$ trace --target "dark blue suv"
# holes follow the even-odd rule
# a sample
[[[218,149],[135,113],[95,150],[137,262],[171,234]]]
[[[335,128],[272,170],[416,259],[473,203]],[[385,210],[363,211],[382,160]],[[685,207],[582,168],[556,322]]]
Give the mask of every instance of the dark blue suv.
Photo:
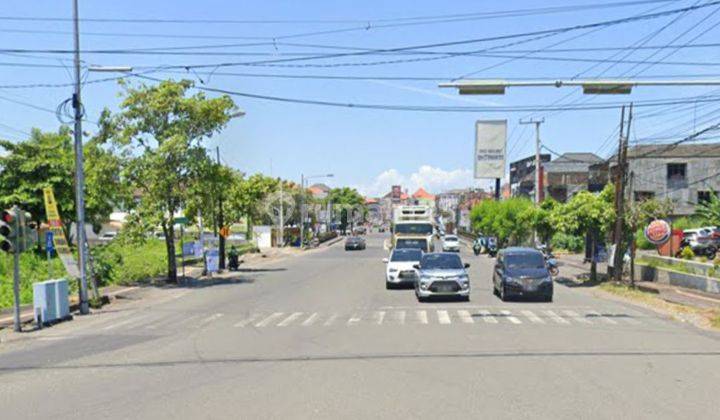
[[[501,250],[498,254],[493,275],[493,292],[505,301],[513,297],[537,297],[551,303],[553,296],[553,281],[543,254],[537,250],[530,248],[511,247]]]

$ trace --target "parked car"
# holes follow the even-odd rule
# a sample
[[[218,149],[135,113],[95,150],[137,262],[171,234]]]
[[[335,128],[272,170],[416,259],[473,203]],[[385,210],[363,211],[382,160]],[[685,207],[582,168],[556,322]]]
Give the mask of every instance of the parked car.
[[[355,234],[359,235],[363,235],[367,233],[367,230],[365,226],[357,226],[355,229]]]
[[[442,243],[442,250],[445,252],[460,252],[460,243],[458,237],[455,235],[444,235]]]
[[[415,284],[415,292],[417,299],[421,302],[425,301],[429,298],[439,296],[454,296],[466,301],[470,300],[470,283],[468,274],[466,270],[470,265],[462,262],[460,256],[456,253],[441,253],[428,253],[424,254],[418,265],[413,266],[418,270],[418,280]]]
[[[98,239],[101,242],[106,243],[110,242],[116,238],[118,234],[118,232],[114,231],[107,231],[100,235]]]
[[[366,249],[366,243],[364,239],[360,237],[356,236],[351,236],[346,239],[345,245],[345,249],[346,251],[353,250],[362,250]]]
[[[423,254],[421,250],[417,249],[396,249],[391,252],[389,258],[384,258],[383,261],[386,265],[386,289],[392,289],[402,285],[414,285],[418,278],[418,274],[417,269],[413,267],[420,263]]]
[[[683,248],[687,246],[691,248],[695,255],[699,256],[703,256],[709,259],[714,259],[718,250],[718,245],[716,241],[713,237],[714,229],[712,228],[701,228],[697,229],[691,229],[683,231],[683,238],[680,249],[678,251],[678,255],[681,253]]]
[[[518,247],[511,247],[499,251],[497,257],[493,275],[493,293],[499,296],[503,302],[513,297],[538,297],[548,302],[552,302],[553,294],[553,281],[543,253],[535,249]]]

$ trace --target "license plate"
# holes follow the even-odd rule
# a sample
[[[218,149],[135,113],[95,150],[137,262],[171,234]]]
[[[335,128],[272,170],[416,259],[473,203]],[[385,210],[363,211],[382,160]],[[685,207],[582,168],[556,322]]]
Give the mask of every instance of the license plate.
[[[438,292],[453,292],[454,290],[455,289],[451,286],[449,285],[442,285],[437,287]]]

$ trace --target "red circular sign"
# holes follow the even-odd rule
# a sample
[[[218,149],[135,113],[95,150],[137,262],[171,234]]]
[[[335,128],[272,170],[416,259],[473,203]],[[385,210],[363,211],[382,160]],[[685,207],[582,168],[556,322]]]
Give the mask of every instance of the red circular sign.
[[[671,233],[671,229],[669,223],[664,220],[658,219],[653,221],[645,228],[644,233],[647,240],[652,243],[656,245],[660,245],[668,241],[670,237]]]

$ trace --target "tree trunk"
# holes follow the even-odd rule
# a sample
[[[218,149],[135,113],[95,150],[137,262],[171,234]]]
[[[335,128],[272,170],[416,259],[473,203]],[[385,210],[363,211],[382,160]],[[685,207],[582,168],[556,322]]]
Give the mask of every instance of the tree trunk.
[[[167,220],[163,220],[162,227],[165,237],[168,261],[168,271],[167,282],[177,283],[177,268],[175,250],[174,232],[174,228],[171,219],[169,228]]]
[[[590,279],[594,283],[597,279],[597,262],[596,256],[597,240],[595,232],[591,230],[590,253],[591,266]]]

